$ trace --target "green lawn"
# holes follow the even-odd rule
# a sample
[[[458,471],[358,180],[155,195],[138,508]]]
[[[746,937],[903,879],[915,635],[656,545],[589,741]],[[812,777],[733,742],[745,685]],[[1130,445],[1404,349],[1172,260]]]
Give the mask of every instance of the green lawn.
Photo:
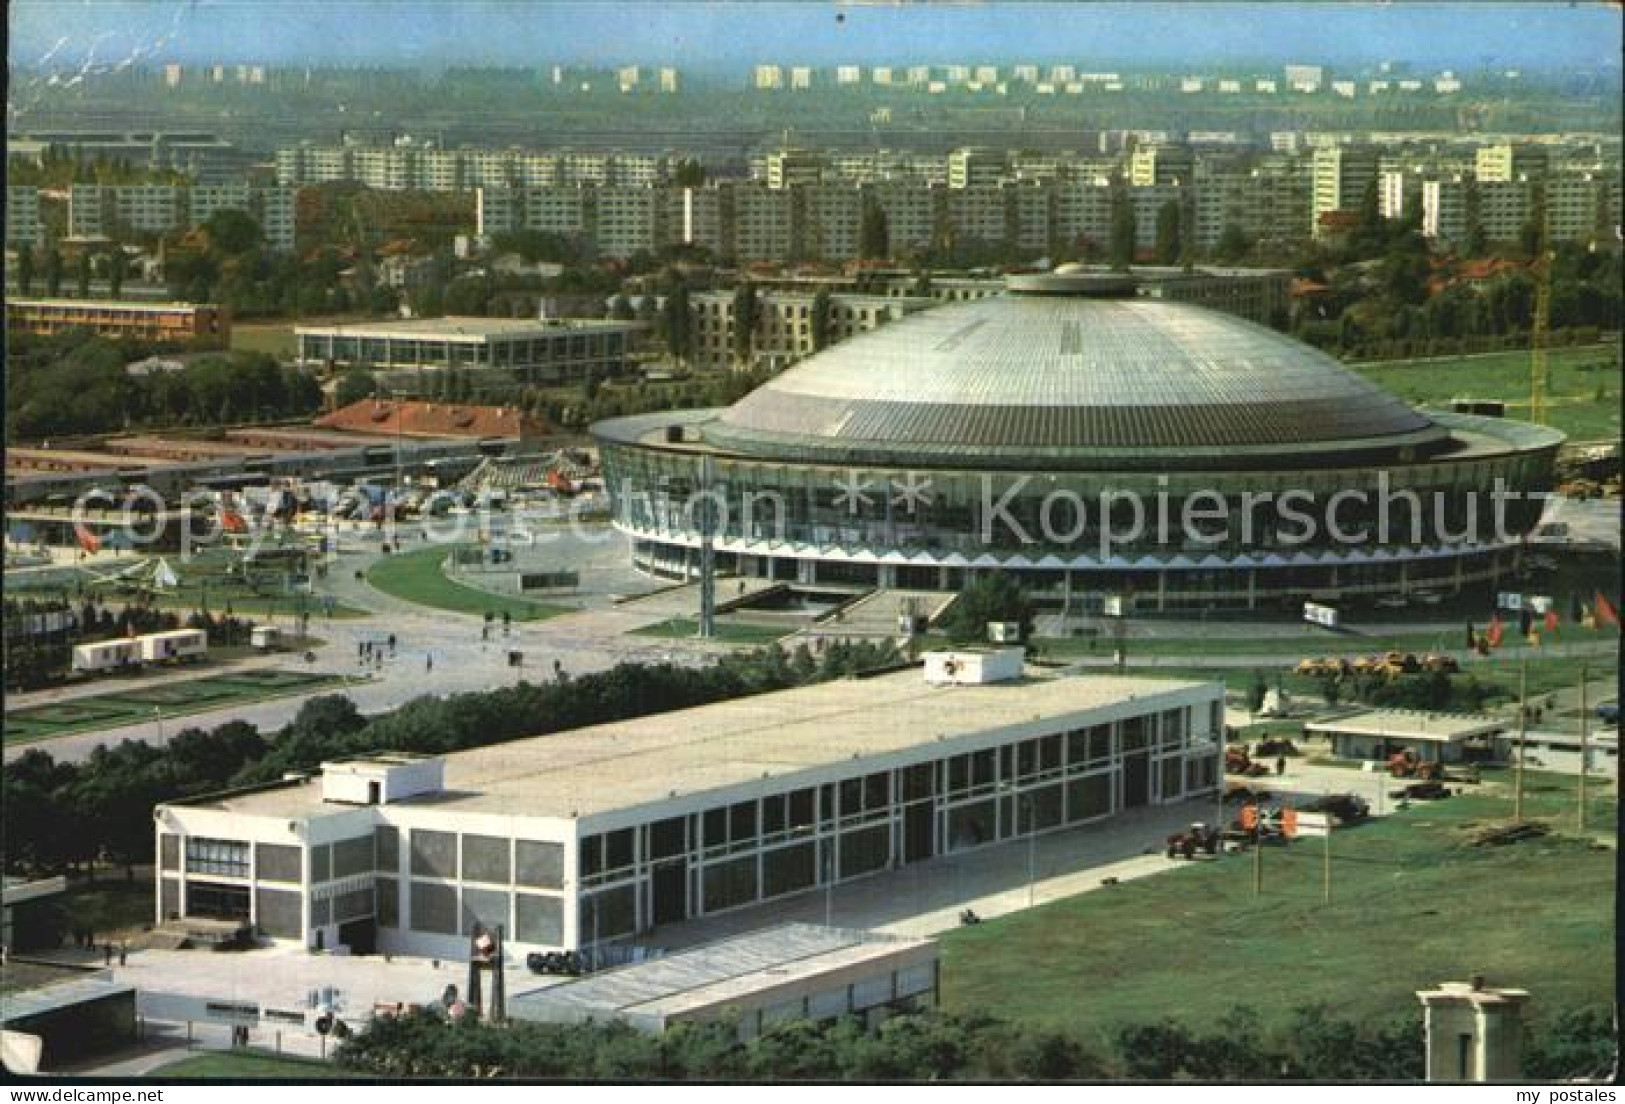
[[[714,639],[720,642],[763,645],[779,640],[795,630],[789,627],[754,624],[727,620],[723,618],[714,623]],[[686,639],[695,637],[699,629],[696,618],[676,617],[633,631],[633,635],[638,635],[670,639]]]
[[[1528,352],[1508,352],[1446,359],[1390,362],[1358,365],[1355,370],[1373,382],[1415,404],[1444,408],[1456,397],[1506,401],[1509,418],[1529,417],[1530,361]],[[1576,440],[1618,440],[1621,435],[1621,361],[1618,346],[1598,346],[1575,349],[1553,349],[1548,356],[1547,400],[1550,424]]]
[[[1265,849],[1263,896],[1254,896],[1251,855],[1198,863],[943,935],[944,1006],[1075,1031],[1086,1043],[1109,1035],[1114,1025],[1171,1018],[1209,1026],[1238,1004],[1251,1005],[1268,1024],[1281,1024],[1298,1005],[1321,1002],[1354,1019],[1377,1021],[1416,1015],[1415,989],[1484,972],[1491,983],[1529,988],[1541,1017],[1569,1007],[1612,1004],[1613,984],[1615,854],[1562,835],[1501,847],[1472,846],[1471,828],[1509,816],[1511,803],[1504,772],[1487,772],[1485,786],[1464,796],[1428,803],[1341,833],[1333,839],[1333,904],[1322,904],[1320,840]],[[1530,815],[1568,830],[1574,825],[1572,779],[1532,773],[1525,798]],[[1610,838],[1617,829],[1617,804],[1611,793],[1591,802],[1594,837]]]
[[[263,352],[284,360],[293,358],[298,351],[292,323],[233,323],[229,348],[233,350],[249,352]]]
[[[445,545],[386,556],[372,565],[367,574],[367,581],[379,590],[394,597],[417,604],[458,613],[480,616],[488,612],[499,616],[506,610],[517,621],[540,620],[570,611],[565,607],[540,603],[517,597],[505,597],[460,584],[447,577],[442,567],[443,561],[452,554],[453,549]]]
[[[200,1054],[155,1069],[147,1077],[154,1079],[210,1079],[217,1078],[250,1080],[283,1078],[303,1080],[324,1079],[353,1079],[359,1076],[340,1069],[327,1062],[250,1050]]]
[[[348,684],[346,675],[280,670],[247,670],[120,690],[7,712],[4,717],[4,743],[13,744],[27,743],[90,730],[115,728],[140,723],[169,723],[172,718]],[[109,687],[117,686],[116,680],[109,680]]]

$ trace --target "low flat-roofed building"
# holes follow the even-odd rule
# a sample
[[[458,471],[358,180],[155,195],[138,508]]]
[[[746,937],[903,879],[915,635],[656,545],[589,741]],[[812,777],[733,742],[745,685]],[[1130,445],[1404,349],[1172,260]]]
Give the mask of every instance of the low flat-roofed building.
[[[376,801],[356,801],[354,768],[162,805],[155,814],[158,921],[197,917],[249,921],[267,938],[307,947],[373,947],[395,953],[459,957],[473,924],[503,925],[513,951],[572,950],[633,941],[656,926],[707,916],[945,855],[1108,818],[1124,810],[1209,794],[1217,784],[1222,685],[1112,676],[1031,676],[980,685],[933,686],[914,669],[869,678],[836,681],[448,754],[439,781],[395,798],[389,772],[429,773],[408,762],[364,761],[378,783]]]
[[[1573,729],[1562,731],[1542,727],[1525,732],[1523,752],[1525,766],[1534,769],[1579,775],[1581,759],[1581,736]],[[1618,728],[1602,727],[1593,719],[1585,741],[1586,772],[1590,775],[1610,779],[1618,779]],[[1497,758],[1511,763],[1517,756],[1517,738],[1515,732],[1503,732],[1496,738]]]
[[[1385,761],[1389,756],[1411,749],[1420,759],[1431,762],[1458,762],[1466,758],[1469,748],[1480,758],[1489,758],[1495,750],[1494,738],[1506,728],[1505,722],[1491,717],[1394,709],[1375,709],[1361,711],[1326,720],[1308,723],[1304,726],[1306,734],[1323,736],[1331,742],[1333,755],[1344,758]]]
[[[102,336],[177,342],[200,346],[225,347],[230,339],[230,315],[225,308],[209,304],[54,298],[8,298],[6,305],[7,327],[38,335],[49,335],[77,328],[89,329]]]
[[[135,986],[117,982],[109,971],[11,959],[3,966],[4,995],[0,1002],[0,1024],[5,1030],[4,1069],[13,1074],[30,1074],[49,1070],[134,1041],[137,1035]]]
[[[627,369],[631,337],[641,326],[635,322],[577,319],[509,319],[478,317],[445,317],[437,318],[295,327],[300,364],[336,370],[362,366],[379,374],[384,389],[416,394],[450,369],[467,371],[476,390],[488,391],[486,376],[499,373],[507,384],[579,382],[588,378],[618,375]]]
[[[934,1007],[938,1002],[938,951],[936,941],[791,922],[755,931],[519,995],[507,1003],[512,1018],[551,1023],[624,1022],[643,1031],[660,1032],[675,1023],[736,1022],[741,1039],[753,1037],[772,1024],[792,1019],[828,1020],[852,1014],[872,1028],[896,1013]]]
[[[66,891],[66,879],[62,876],[31,879],[6,876],[0,886],[0,944],[8,954],[40,948],[54,948],[62,932],[57,899]]]

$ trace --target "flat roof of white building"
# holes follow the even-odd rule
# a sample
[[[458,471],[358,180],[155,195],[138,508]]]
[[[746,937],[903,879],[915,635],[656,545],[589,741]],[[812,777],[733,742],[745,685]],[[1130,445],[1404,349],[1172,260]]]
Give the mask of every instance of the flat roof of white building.
[[[516,1018],[556,1022],[614,1018],[669,1019],[727,1005],[756,993],[868,962],[888,961],[902,952],[931,946],[934,941],[791,922],[698,946],[666,956],[518,995],[509,1001],[508,1012]]]
[[[447,316],[445,317],[295,326],[296,335],[393,338],[460,338],[484,340],[509,337],[534,337],[557,333],[615,332],[636,329],[636,322],[590,319],[510,319],[479,317]]]
[[[1336,718],[1305,724],[1305,731],[1333,735],[1363,736],[1399,740],[1440,742],[1447,743],[1498,733],[1506,728],[1506,722],[1482,716],[1389,709],[1363,711]]]
[[[1046,676],[979,685],[932,685],[914,668],[865,679],[845,679],[508,742],[446,755],[443,790],[390,803],[392,808],[417,807],[537,817],[589,816],[754,781],[901,751],[1065,715],[1101,709],[1140,699],[1165,699],[1164,709],[1189,702],[1188,692],[1211,683],[1109,675]],[[309,781],[171,803],[253,816],[296,818],[338,808],[322,802],[320,785]]]

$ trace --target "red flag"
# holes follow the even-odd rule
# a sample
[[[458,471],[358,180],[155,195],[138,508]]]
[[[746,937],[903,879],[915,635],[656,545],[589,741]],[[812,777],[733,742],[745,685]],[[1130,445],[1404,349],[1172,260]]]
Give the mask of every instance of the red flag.
[[[1555,609],[1549,609],[1546,613],[1544,619],[1544,624],[1546,631],[1554,633],[1557,631],[1559,623],[1559,617]]]
[[[1490,647],[1498,647],[1504,634],[1504,624],[1497,613],[1492,619],[1486,631],[1485,637]]]
[[[94,534],[81,524],[75,524],[75,536],[78,544],[85,552],[93,554],[99,551],[101,547],[101,541]]]
[[[1595,617],[1598,623],[1607,623],[1619,627],[1620,623],[1617,613],[1612,605],[1603,593],[1597,592],[1595,596]]]

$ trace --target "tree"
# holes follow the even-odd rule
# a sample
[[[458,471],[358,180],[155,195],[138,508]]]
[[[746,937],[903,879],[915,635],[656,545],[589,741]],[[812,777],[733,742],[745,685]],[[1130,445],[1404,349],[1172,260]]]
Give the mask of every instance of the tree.
[[[952,642],[961,643],[985,641],[987,637],[987,625],[991,622],[1017,622],[1020,626],[1020,638],[1025,641],[1031,634],[1035,610],[1027,594],[1014,576],[1001,570],[978,577],[962,590],[943,620],[943,627]]]
[[[206,220],[203,227],[209,239],[211,250],[224,256],[237,256],[250,252],[262,243],[262,232],[259,223],[247,213],[238,209],[226,208],[217,211]]]
[[[1522,256],[1531,260],[1540,256],[1544,250],[1546,238],[1546,195],[1544,185],[1538,181],[1531,184],[1529,213],[1519,232],[1519,245]]]
[[[1482,196],[1476,179],[1469,178],[1464,185],[1463,203],[1464,213],[1464,227],[1462,251],[1467,257],[1473,258],[1482,257],[1487,251],[1487,243],[1482,218]]]
[[[1366,185],[1355,212],[1355,219],[1348,238],[1350,252],[1358,257],[1369,257],[1381,250],[1387,237],[1385,221],[1382,216],[1377,178],[1373,177]]]
[[[110,297],[116,299],[121,296],[125,275],[127,259],[121,244],[114,242],[108,261],[108,274]]]
[[[759,319],[759,301],[753,285],[747,281],[742,281],[735,289],[732,305],[733,325],[732,340],[735,363],[741,367],[749,367],[754,346],[755,334]]]
[[[681,275],[674,271],[665,299],[662,314],[667,345],[670,355],[680,364],[684,364],[691,354],[692,346],[691,328],[692,323],[687,286]]]
[[[1215,247],[1215,254],[1218,259],[1226,263],[1234,263],[1245,259],[1252,250],[1254,243],[1243,228],[1237,224],[1231,223],[1226,225]]]
[[[815,295],[811,305],[809,322],[812,347],[815,352],[824,349],[829,343],[831,315],[831,298],[827,289],[821,288]]]
[[[871,201],[864,205],[860,226],[859,252],[861,259],[884,259],[890,256],[890,240],[888,218],[884,209],[878,203]]]
[[[34,254],[31,246],[23,245],[18,249],[17,283],[20,291],[25,296],[31,294],[35,274],[34,269]]]
[[[1172,265],[1179,262],[1181,255],[1181,213],[1180,204],[1174,200],[1168,200],[1158,210],[1155,228],[1155,251],[1157,263],[1163,265]]]
[[[53,246],[46,251],[45,264],[45,277],[48,296],[52,298],[61,296],[61,288],[63,276],[63,263],[60,251]]]
[[[1127,186],[1120,184],[1111,189],[1111,211],[1109,245],[1109,262],[1114,270],[1127,271],[1133,263],[1137,233],[1136,219]]]
[[[343,407],[360,400],[373,396],[376,390],[376,381],[373,373],[361,368],[351,368],[341,375],[335,387],[334,398],[336,406]]]
[[[707,181],[707,172],[702,162],[696,159],[686,158],[679,161],[675,168],[673,175],[673,181],[678,187],[691,188],[702,187]]]
[[[630,298],[623,292],[617,294],[611,301],[609,309],[609,318],[620,321],[631,321],[636,317]]]
[[[76,293],[79,298],[84,299],[89,297],[92,277],[92,259],[88,250],[82,250],[78,256],[76,264]]]

